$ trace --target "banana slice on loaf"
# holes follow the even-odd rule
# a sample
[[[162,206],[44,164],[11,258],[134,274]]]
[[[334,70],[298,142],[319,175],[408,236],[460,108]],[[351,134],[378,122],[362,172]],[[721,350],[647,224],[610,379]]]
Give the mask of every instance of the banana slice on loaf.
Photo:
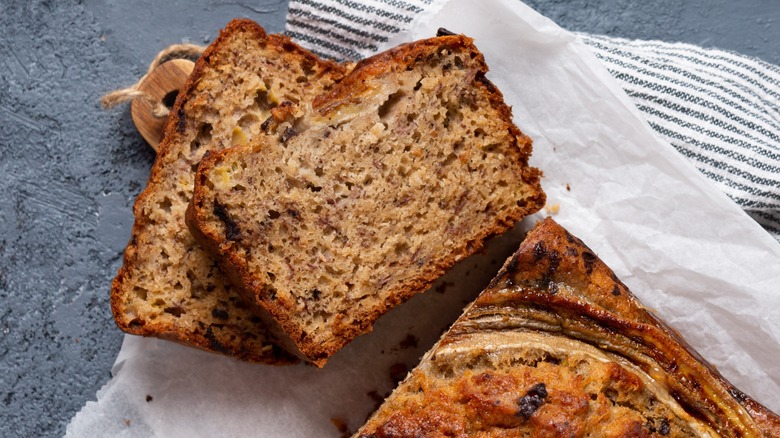
[[[469,37],[448,35],[403,45],[358,63],[352,72],[330,91],[316,98],[311,106],[286,104],[277,108],[265,124],[271,134],[249,144],[212,154],[199,166],[194,198],[186,216],[193,232],[222,262],[223,269],[259,310],[291,352],[320,366],[334,353],[357,336],[370,330],[375,320],[396,305],[421,292],[455,262],[480,249],[487,238],[504,231],[545,204],[538,170],[528,165],[532,142],[512,123],[510,110],[497,88],[486,79],[487,64]]]
[[[178,96],[167,125],[165,135],[146,187],[134,205],[135,222],[122,266],[112,285],[111,304],[117,325],[128,333],[170,339],[188,345],[253,361],[281,364],[295,362],[296,358],[277,345],[264,324],[252,311],[219,270],[215,258],[196,243],[186,227],[184,214],[193,192],[195,170],[204,154],[247,142],[267,134],[260,128],[272,108],[284,101],[306,102],[328,89],[344,75],[345,69],[336,63],[321,60],[283,36],[269,35],[257,24],[248,20],[235,20],[227,26],[196,63],[193,73]]]
[[[570,436],[639,437],[657,436],[680,437],[780,437],[780,417],[736,389],[685,344],[680,336],[645,309],[617,277],[590,249],[549,218],[536,226],[498,275],[358,432],[356,437],[446,436]]]

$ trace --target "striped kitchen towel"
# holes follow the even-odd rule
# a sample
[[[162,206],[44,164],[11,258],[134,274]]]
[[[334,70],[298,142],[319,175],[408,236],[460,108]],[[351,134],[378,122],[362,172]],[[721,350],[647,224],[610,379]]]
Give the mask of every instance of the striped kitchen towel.
[[[737,54],[684,44],[629,40],[596,35],[578,34],[619,82],[655,131],[671,144],[780,242],[780,67]],[[395,34],[407,29],[416,16],[435,7],[439,0],[290,0],[286,33],[307,48],[323,56],[339,60],[356,60],[372,54]]]

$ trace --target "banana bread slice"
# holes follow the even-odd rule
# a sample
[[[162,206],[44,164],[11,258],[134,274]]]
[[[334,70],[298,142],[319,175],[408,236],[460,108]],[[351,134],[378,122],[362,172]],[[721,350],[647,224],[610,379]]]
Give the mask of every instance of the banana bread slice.
[[[425,436],[659,436],[682,437],[705,436],[780,436],[780,417],[736,389],[685,344],[680,335],[655,318],[600,259],[578,239],[549,218],[538,224],[484,292],[480,295],[357,433],[356,437]]]
[[[370,330],[374,321],[391,308],[425,289],[452,264],[481,248],[484,240],[513,226],[521,218],[540,209],[545,204],[538,170],[528,165],[532,142],[512,123],[511,112],[497,88],[484,77],[487,69],[483,56],[468,37],[448,35],[408,44],[357,63],[353,71],[329,92],[317,97],[306,111],[291,104],[278,107],[265,125],[273,134],[250,144],[210,155],[199,167],[193,201],[186,216],[192,230],[221,260],[224,269],[287,343],[288,350],[320,366],[335,352],[357,336]]]
[[[166,127],[165,135],[146,187],[135,203],[135,222],[122,266],[112,285],[111,306],[117,325],[127,333],[171,339],[184,344],[249,360],[267,363],[290,363],[297,360],[274,342],[264,324],[241,299],[220,271],[214,258],[195,243],[186,226],[183,215],[192,195],[194,175],[197,165],[205,153],[244,143],[264,134],[260,127],[272,108],[282,101],[305,102],[328,89],[343,76],[344,68],[332,62],[323,61],[282,36],[266,34],[260,26],[250,20],[235,20],[227,26],[196,63],[193,73],[177,98]]]

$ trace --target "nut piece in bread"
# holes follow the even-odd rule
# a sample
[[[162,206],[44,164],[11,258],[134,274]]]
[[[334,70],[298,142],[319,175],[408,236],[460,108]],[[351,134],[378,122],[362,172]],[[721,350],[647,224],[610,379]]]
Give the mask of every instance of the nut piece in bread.
[[[653,316],[601,260],[579,240],[548,217],[530,232],[516,253],[505,264],[499,274],[357,433],[357,437],[415,436],[709,436],[780,437],[780,417],[737,390],[685,344],[680,335]]]
[[[112,309],[117,325],[128,333],[170,339],[188,345],[252,361],[279,364],[295,362],[295,358],[277,345],[263,323],[244,302],[220,271],[214,258],[194,241],[184,222],[184,213],[192,195],[195,170],[204,154],[250,141],[266,134],[259,128],[271,109],[283,101],[305,102],[328,89],[344,75],[344,69],[339,64],[323,61],[280,35],[267,35],[260,26],[250,20],[235,20],[227,26],[196,63],[193,73],[179,94],[166,127],[165,135],[146,187],[135,203],[135,222],[122,266],[112,285],[111,296]]]
[[[334,353],[360,334],[368,332],[378,317],[425,288],[457,261],[480,249],[487,238],[504,231],[545,204],[538,170],[528,165],[532,143],[512,122],[510,109],[495,86],[486,79],[487,65],[470,38],[454,35],[413,42],[362,61],[333,89],[315,99],[311,107],[287,105],[276,108],[265,126],[274,134],[249,144],[210,155],[199,167],[194,198],[186,217],[194,234],[220,258],[224,270],[262,313],[293,353],[320,366]]]

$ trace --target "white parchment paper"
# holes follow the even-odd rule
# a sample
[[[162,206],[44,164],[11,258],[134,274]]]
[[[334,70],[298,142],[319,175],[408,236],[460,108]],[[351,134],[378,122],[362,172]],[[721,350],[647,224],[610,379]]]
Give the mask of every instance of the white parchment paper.
[[[502,90],[520,128],[535,140],[532,163],[546,173],[543,183],[551,204],[560,206],[554,218],[596,251],[640,299],[674,327],[732,383],[776,412],[780,411],[780,245],[692,167],[672,147],[658,139],[597,59],[572,35],[516,0],[452,0],[432,17],[421,17],[412,30],[387,45],[432,36],[438,27],[473,36],[491,68],[489,78]],[[66,436],[301,436],[340,436],[333,419],[354,431],[393,387],[393,377],[402,377],[487,283],[521,239],[522,231],[533,223],[533,217],[508,234],[491,242],[484,253],[464,260],[428,291],[389,313],[378,322],[373,333],[360,338],[335,355],[323,370],[307,366],[273,367],[250,364],[158,340],[127,336],[112,372],[115,377],[71,421]]]

